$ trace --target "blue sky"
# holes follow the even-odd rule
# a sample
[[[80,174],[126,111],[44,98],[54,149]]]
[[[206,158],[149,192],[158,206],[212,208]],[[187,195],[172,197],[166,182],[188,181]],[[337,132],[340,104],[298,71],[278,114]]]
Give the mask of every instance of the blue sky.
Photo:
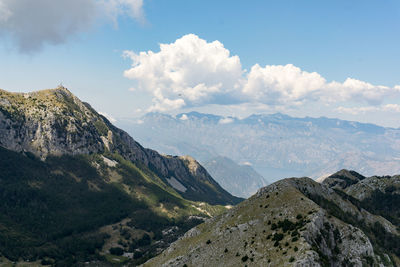
[[[400,66],[400,1],[199,1],[111,0],[99,1],[95,0],[60,0],[49,7],[47,0],[0,0],[0,88],[12,91],[29,91],[55,87],[61,82],[80,98],[90,103],[98,110],[117,118],[139,116],[150,109],[173,113],[191,110],[241,116],[255,112],[262,113],[282,112],[295,116],[325,116],[369,122],[400,128]],[[148,73],[156,74],[167,71],[163,79],[152,80]],[[217,61],[232,68],[212,70]],[[155,56],[134,57],[142,51],[152,51]],[[167,44],[167,52],[159,53],[161,44]],[[201,52],[191,55],[192,47],[199,47]],[[178,77],[172,82],[170,67]],[[134,59],[139,70],[131,66]],[[128,50],[133,52],[123,57],[123,53]],[[191,70],[180,72],[183,67]],[[24,23],[28,13],[30,20]],[[186,52],[180,57],[182,48]],[[123,73],[131,69],[130,75]],[[355,79],[345,83],[347,78]],[[252,69],[257,63],[259,68]],[[82,1],[88,4],[82,7]]]

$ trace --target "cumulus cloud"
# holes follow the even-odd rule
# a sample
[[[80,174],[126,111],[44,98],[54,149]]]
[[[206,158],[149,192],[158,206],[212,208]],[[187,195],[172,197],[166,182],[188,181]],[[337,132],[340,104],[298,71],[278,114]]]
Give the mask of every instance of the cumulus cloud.
[[[298,107],[311,102],[327,103],[354,102],[365,103],[371,106],[380,106],[386,98],[400,95],[400,85],[392,87],[372,84],[348,77],[344,82],[328,81],[318,73],[305,71],[291,64],[283,65],[267,65],[263,67],[255,63],[248,72],[242,68],[239,57],[230,53],[219,41],[208,42],[193,34],[188,34],[169,44],[160,44],[160,52],[151,51],[137,53],[125,50],[124,55],[132,60],[132,67],[124,72],[124,76],[137,82],[137,89],[149,92],[153,97],[153,104],[148,110],[165,111],[178,108],[219,104],[220,105],[235,105],[249,103],[256,105],[262,105],[290,107]],[[343,107],[342,112],[347,111]]]
[[[358,102],[366,102],[372,105],[377,105],[381,104],[386,97],[397,95],[400,93],[400,87],[396,86],[392,88],[387,86],[378,85],[374,85],[366,82],[351,78],[347,78],[343,83],[333,82],[326,85],[325,89],[326,93],[323,97],[328,98],[331,102],[342,101],[346,101],[350,100]]]
[[[34,0],[0,0],[0,34],[9,38],[15,43],[20,52],[29,53],[38,51],[45,45],[55,45],[64,43],[78,34],[88,30],[93,26],[96,21],[104,17],[110,19],[116,23],[118,16],[125,15],[129,16],[141,22],[145,21],[143,11],[143,0]]]
[[[225,118],[221,118],[218,123],[221,124],[228,124],[233,122],[234,121],[233,118],[227,117]]]
[[[117,120],[112,116],[107,113],[103,112],[98,112],[98,113],[108,119],[111,123],[115,123]]]
[[[265,66],[264,68],[256,64],[251,69],[247,76],[246,82],[242,90],[243,94],[247,95],[253,99],[267,104],[292,103],[300,103],[306,99],[315,98],[314,94],[323,88],[327,81],[316,72],[311,73],[304,71],[297,67],[290,64],[283,66],[279,65],[275,66]]]
[[[131,51],[125,51],[124,55],[132,59],[133,63],[131,68],[124,73],[125,77],[138,81],[138,88],[150,92],[154,97],[154,106],[150,109],[157,110],[163,110],[203,104],[217,102],[219,96],[225,96],[229,94],[234,94],[240,84],[238,84],[243,72],[240,61],[239,56],[231,56],[229,51],[218,41],[209,43],[193,34],[189,34],[184,36],[173,43],[160,45],[160,51],[156,53],[150,51],[137,54]]]
[[[378,106],[374,106],[354,107],[345,107],[341,106],[335,109],[340,113],[345,113],[353,115],[365,114],[369,112],[387,112],[400,113],[400,105],[396,104],[384,104],[386,105]]]
[[[368,112],[374,111],[378,111],[378,108],[376,107],[345,107],[341,106],[337,108],[336,107],[336,112],[337,111],[340,113],[345,113],[353,115],[364,114]]]
[[[383,106],[384,111],[387,111],[396,112],[400,113],[400,105],[396,104],[387,104]]]
[[[280,104],[296,106],[312,101],[323,101],[329,103],[343,101],[365,102],[371,105],[380,105],[386,97],[400,94],[400,85],[393,88],[387,86],[375,85],[352,78],[348,78],[342,83],[334,81],[328,82],[319,74],[315,72],[306,72],[291,64],[283,66],[279,65],[275,66],[268,65],[263,68],[256,64],[251,69],[247,76],[247,80],[242,91],[246,95],[251,96],[254,100],[258,100],[264,103],[274,105]]]

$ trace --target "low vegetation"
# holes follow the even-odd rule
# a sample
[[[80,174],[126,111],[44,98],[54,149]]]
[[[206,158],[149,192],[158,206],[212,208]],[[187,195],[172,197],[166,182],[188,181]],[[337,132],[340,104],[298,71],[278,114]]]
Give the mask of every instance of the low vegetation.
[[[120,257],[122,252],[134,251],[138,248],[147,248],[143,252],[134,254],[137,262],[141,262],[156,254],[156,247],[152,247],[152,243],[164,237],[160,231],[174,225],[180,230],[165,241],[171,242],[179,235],[202,221],[197,219],[186,221],[189,215],[205,215],[191,206],[199,204],[186,201],[178,195],[161,189],[150,177],[151,172],[145,174],[137,170],[133,164],[120,161],[119,166],[114,168],[107,168],[99,155],[50,157],[45,162],[28,153],[22,154],[0,148],[0,203],[0,254],[13,261],[24,260],[34,261],[39,260],[55,262],[61,266],[70,266],[77,262],[97,260],[105,260],[101,252],[104,243],[110,238],[109,234],[97,231],[100,227],[118,222],[129,217],[127,227],[144,230],[151,234],[138,239],[131,237],[128,232],[121,231],[120,235],[128,246],[118,246],[107,252]],[[112,176],[119,174],[124,178],[120,182],[112,181]],[[223,209],[208,209],[206,205],[202,208],[213,214]]]

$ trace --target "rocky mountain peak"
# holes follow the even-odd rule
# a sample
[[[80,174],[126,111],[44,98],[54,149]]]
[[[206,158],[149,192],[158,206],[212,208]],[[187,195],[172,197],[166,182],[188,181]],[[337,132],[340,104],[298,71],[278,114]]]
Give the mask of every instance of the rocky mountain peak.
[[[179,158],[183,160],[191,173],[194,174],[196,173],[200,166],[200,164],[192,157],[188,155],[184,155],[186,156],[180,156]]]
[[[360,181],[365,179],[366,177],[354,171],[350,170],[343,169],[331,175],[324,179],[322,183],[326,184],[327,185],[332,188],[335,188],[343,190],[350,186],[359,182]]]
[[[105,121],[88,105],[82,102],[67,89],[63,87],[57,87],[59,88],[28,93],[10,93],[6,91],[0,91],[1,103],[9,103],[0,105],[0,145],[6,148],[17,151],[28,151],[44,159],[49,155],[97,153],[104,151],[105,144],[100,136],[108,137],[108,130]]]

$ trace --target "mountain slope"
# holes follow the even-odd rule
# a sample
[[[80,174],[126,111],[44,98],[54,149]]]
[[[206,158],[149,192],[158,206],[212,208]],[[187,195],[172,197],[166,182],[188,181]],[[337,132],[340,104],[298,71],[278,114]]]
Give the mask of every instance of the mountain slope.
[[[365,177],[355,172],[343,170],[326,178],[322,183],[328,186],[342,191],[353,198],[352,201],[357,203],[360,207],[373,213],[383,216],[393,223],[400,230],[400,175],[390,176],[379,176]],[[354,179],[349,183],[350,172]]]
[[[124,159],[129,160],[137,164],[142,164],[152,170],[167,184],[169,180],[174,179],[184,186],[185,190],[178,190],[179,194],[188,199],[208,202],[214,204],[237,204],[241,199],[234,198],[217,184],[201,165],[189,157],[181,157],[163,156],[153,150],[144,148],[123,131],[115,127],[104,117],[91,108],[89,104],[82,102],[62,86],[54,90],[46,90],[25,94],[0,91],[0,145],[14,151],[28,151],[44,159],[49,155],[71,155],[109,152],[121,155]]]
[[[260,188],[267,184],[264,178],[254,170],[251,166],[245,165],[240,165],[236,163],[230,159],[226,157],[216,157],[203,164],[207,170],[218,183],[229,192],[233,195],[246,198],[252,195]]]
[[[381,264],[385,266],[394,266],[399,263],[400,251],[400,236],[395,226],[383,217],[372,214],[360,208],[347,199],[346,195],[324,185],[315,182],[309,178],[289,178],[277,182],[261,189],[253,196],[227,212],[211,219],[187,232],[184,237],[175,242],[163,253],[147,262],[143,266],[309,266],[377,266]]]
[[[206,218],[222,212],[226,208],[209,204],[234,204],[241,200],[229,194],[216,183],[203,167],[190,157],[163,156],[152,150],[143,148],[127,134],[111,124],[88,105],[82,102],[63,87],[26,94],[0,91],[0,254],[14,261],[23,260],[37,260],[62,266],[70,266],[86,261],[100,261],[121,262],[130,259],[131,263],[139,263],[157,254],[180,235]],[[125,253],[123,257],[109,255],[112,250]]]
[[[135,133],[135,137],[144,145],[153,147],[164,153],[187,154],[192,155],[201,162],[206,162],[217,156],[223,156],[231,158],[234,162],[250,162],[253,168],[269,181],[273,181],[280,177],[305,176],[316,178],[330,174],[342,169],[351,169],[369,175],[393,175],[400,172],[400,129],[385,128],[376,125],[326,118],[295,118],[283,114],[253,115],[243,119],[191,112],[173,116],[156,113],[150,113],[135,121],[123,120],[118,120],[118,124],[123,126],[128,132]]]

